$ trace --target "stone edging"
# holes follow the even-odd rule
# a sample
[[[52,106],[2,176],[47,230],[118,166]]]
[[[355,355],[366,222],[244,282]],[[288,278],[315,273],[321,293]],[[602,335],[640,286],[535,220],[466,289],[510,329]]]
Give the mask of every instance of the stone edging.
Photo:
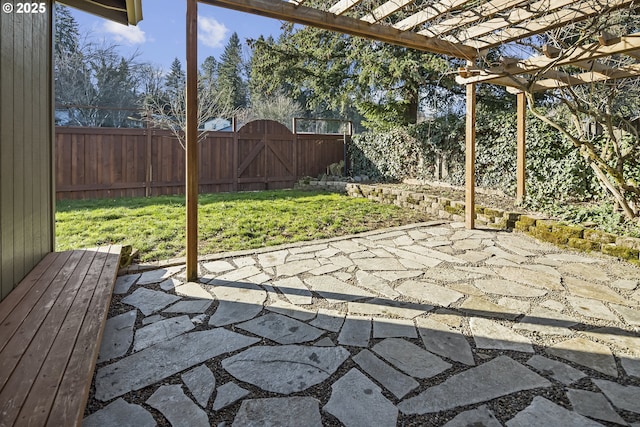
[[[542,240],[564,247],[568,247],[587,252],[593,251],[617,257],[640,265],[640,239],[620,236],[580,226],[563,224],[558,221],[542,217],[475,205],[476,223],[497,229],[520,231]],[[299,189],[321,189],[345,193],[352,197],[362,197],[381,202],[419,210],[445,220],[464,222],[465,202],[424,193],[368,184],[351,183],[332,181],[302,181],[295,186]]]

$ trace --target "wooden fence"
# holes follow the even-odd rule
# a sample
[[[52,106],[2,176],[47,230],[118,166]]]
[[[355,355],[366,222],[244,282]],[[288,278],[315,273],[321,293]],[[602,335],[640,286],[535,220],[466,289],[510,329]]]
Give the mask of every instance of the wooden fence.
[[[155,129],[56,127],[55,167],[56,173],[56,199],[80,199],[149,196],[184,193],[185,179],[185,154],[183,148],[169,131]],[[284,125],[271,121],[255,121],[245,125],[236,132],[211,132],[199,145],[199,192],[204,193],[289,188],[302,176],[316,176],[325,171],[328,165],[345,159],[345,136],[335,134],[293,134]]]

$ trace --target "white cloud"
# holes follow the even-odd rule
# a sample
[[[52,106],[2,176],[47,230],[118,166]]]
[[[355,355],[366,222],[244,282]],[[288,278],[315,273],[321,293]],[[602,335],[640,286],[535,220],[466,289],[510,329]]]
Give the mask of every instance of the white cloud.
[[[126,26],[112,21],[108,21],[103,24],[103,30],[112,35],[116,42],[124,42],[130,44],[141,44],[147,41],[145,33],[137,26]]]
[[[224,24],[219,22],[215,19],[202,16],[198,16],[198,40],[202,42],[206,46],[213,48],[218,48],[223,46],[222,42],[223,42],[229,30]]]

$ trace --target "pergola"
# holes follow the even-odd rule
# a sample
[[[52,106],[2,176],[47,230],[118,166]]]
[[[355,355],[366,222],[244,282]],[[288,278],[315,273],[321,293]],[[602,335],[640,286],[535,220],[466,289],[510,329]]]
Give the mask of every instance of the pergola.
[[[466,171],[465,222],[467,228],[474,228],[475,186],[475,127],[476,83],[487,83],[505,86],[517,96],[517,198],[523,198],[525,191],[525,127],[526,93],[636,76],[640,75],[640,62],[615,68],[598,61],[612,55],[624,54],[632,58],[640,58],[640,33],[626,34],[601,33],[597,42],[575,47],[565,53],[556,46],[543,46],[543,55],[503,58],[497,63],[481,65],[490,49],[515,43],[539,34],[621,9],[635,9],[636,3],[628,0],[395,0],[340,0],[336,2],[322,2],[315,0],[187,0],[187,141],[186,145],[187,167],[187,278],[192,281],[197,275],[197,199],[198,195],[197,146],[197,2],[367,38],[414,49],[445,55],[466,61],[466,66],[460,68],[457,82],[466,86]],[[560,68],[568,65],[579,71],[572,73]],[[527,75],[537,75],[534,83],[529,82]]]

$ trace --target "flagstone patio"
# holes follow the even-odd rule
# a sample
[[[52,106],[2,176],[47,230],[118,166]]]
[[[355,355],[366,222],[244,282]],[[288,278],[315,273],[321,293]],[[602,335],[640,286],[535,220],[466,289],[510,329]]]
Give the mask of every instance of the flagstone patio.
[[[610,257],[566,251],[523,235],[491,230],[466,230],[461,223],[424,223],[352,236],[216,257],[201,261],[199,282],[184,282],[182,265],[119,277],[116,285],[85,419],[84,426],[166,425],[177,426],[309,426],[332,425],[359,426],[543,426],[640,425],[640,269]]]

